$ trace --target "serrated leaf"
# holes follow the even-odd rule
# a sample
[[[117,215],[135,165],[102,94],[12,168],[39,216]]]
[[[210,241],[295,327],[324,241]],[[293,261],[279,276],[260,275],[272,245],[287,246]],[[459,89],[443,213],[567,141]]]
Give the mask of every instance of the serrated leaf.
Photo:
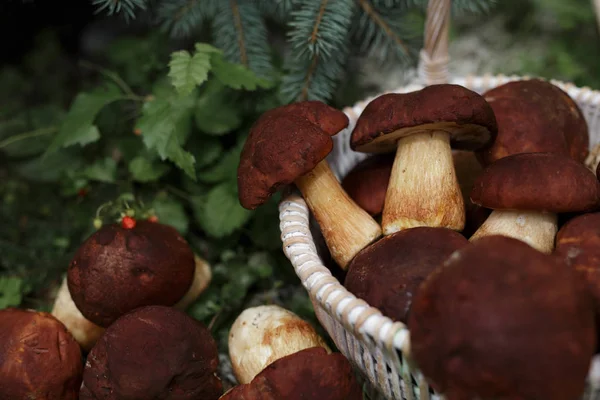
[[[236,186],[226,182],[213,187],[208,193],[203,202],[198,205],[194,204],[194,212],[197,221],[206,233],[212,237],[221,238],[226,236],[232,233],[241,227],[248,221],[252,214],[252,212],[240,206],[237,193]]]
[[[80,93],[75,99],[70,108],[65,118],[60,126],[59,131],[48,148],[46,154],[54,152],[60,148],[68,147],[77,144],[84,146],[96,141],[101,137],[97,127],[93,124],[97,115],[106,105],[122,98],[122,94],[116,86],[112,85],[108,85],[89,92]]]
[[[207,79],[211,64],[211,55],[203,52],[196,52],[193,56],[186,50],[175,52],[171,54],[171,60],[169,63],[169,71],[168,75],[171,79],[173,85],[179,94],[186,95],[191,93],[195,87],[204,83]]]
[[[198,135],[190,141],[187,147],[189,151],[193,154],[196,160],[196,168],[199,170],[215,162],[221,155],[223,151],[223,148],[218,138],[202,135]]]
[[[20,305],[22,300],[22,296],[24,288],[23,280],[18,277],[0,277],[0,309],[11,307],[16,307]]]
[[[243,146],[239,143],[237,146],[231,149],[214,165],[202,171],[198,172],[198,179],[205,182],[214,183],[220,182],[228,180],[231,181],[235,181],[237,174],[237,169],[239,164],[239,160]]]
[[[172,226],[183,235],[187,234],[189,225],[189,220],[182,203],[168,196],[157,196],[153,202],[152,206],[160,222]]]
[[[109,157],[97,161],[83,169],[82,174],[83,177],[89,180],[103,182],[108,183],[112,183],[116,181],[117,175],[117,164],[115,160]]]
[[[128,168],[133,180],[140,182],[151,182],[156,181],[169,171],[169,166],[163,163],[154,162],[142,156],[138,156],[129,163]]]
[[[201,131],[213,135],[222,135],[230,132],[241,126],[242,120],[238,104],[232,101],[230,94],[223,84],[215,80],[211,80],[207,84],[204,90],[197,100],[194,113],[196,125]]]
[[[212,56],[212,71],[216,78],[225,85],[234,89],[244,89],[249,91],[253,91],[260,87],[261,88],[269,88],[273,86],[273,83],[265,79],[259,77],[252,71],[240,64],[232,63],[227,61],[219,54]]]

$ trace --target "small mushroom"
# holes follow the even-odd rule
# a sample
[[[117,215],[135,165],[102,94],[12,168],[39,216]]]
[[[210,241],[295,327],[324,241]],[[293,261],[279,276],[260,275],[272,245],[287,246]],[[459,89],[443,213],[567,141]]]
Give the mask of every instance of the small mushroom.
[[[355,203],[342,188],[325,158],[333,148],[332,136],[348,126],[348,118],[344,113],[318,101],[305,101],[272,109],[263,114],[252,127],[241,154],[238,170],[238,188],[240,204],[246,209],[254,209],[264,203],[280,187],[294,183],[299,189],[320,227],[328,247],[336,263],[344,269],[348,263],[358,252],[381,236],[381,229],[378,223]]]
[[[589,149],[589,136],[587,123],[579,107],[567,93],[551,83],[537,79],[510,82],[492,89],[484,93],[484,97],[491,106],[495,114],[498,125],[498,134],[492,146],[478,153],[478,157],[484,165],[488,165],[502,158],[513,154],[533,152],[551,152],[568,156],[579,162],[584,162]]]
[[[335,400],[363,400],[363,392],[354,375],[351,364],[341,353],[328,354],[326,350],[321,347],[312,347],[283,357],[273,362],[263,370],[248,384],[236,386],[220,398],[224,400],[295,400],[312,399]]]
[[[264,305],[245,309],[237,318],[230,329],[229,338],[229,352],[234,374],[240,384],[250,383],[259,373],[276,360],[304,349],[315,347],[322,347],[329,353],[331,351],[323,339],[318,334],[311,325],[292,312],[276,305]]]
[[[580,398],[584,389],[587,374],[595,348],[594,305],[577,274],[555,257],[539,252],[519,240],[501,236],[490,236],[457,250],[445,263],[424,281],[414,300],[408,324],[411,336],[411,356],[433,388],[448,400],[480,399],[530,399],[563,400]]]
[[[355,202],[363,209],[373,216],[377,216],[381,214],[384,206],[385,198],[394,160],[394,156],[389,154],[371,156],[359,163],[346,175],[342,181],[342,187]]]
[[[382,217],[383,235],[388,235],[397,231],[418,226],[443,227],[459,231],[463,229],[465,222],[465,209],[454,167],[451,148],[474,151],[485,147],[493,141],[497,128],[493,111],[482,96],[461,86],[449,84],[427,86],[419,91],[402,94],[385,94],[370,102],[359,117],[351,137],[351,148],[360,152],[377,153],[395,152],[395,159],[387,192]]]
[[[569,157],[551,153],[522,153],[504,157],[488,166],[478,178],[471,194],[472,203],[495,210],[469,240],[474,241],[484,236],[501,235],[512,237],[524,241],[541,252],[550,253],[554,250],[554,242],[557,230],[557,213],[592,211],[600,205],[600,185],[593,173],[582,164]]]
[[[222,393],[222,383],[216,374],[218,366],[218,352],[216,343],[206,327],[186,314],[171,307],[159,306],[149,306],[139,308],[117,319],[105,332],[88,355],[83,375],[83,382],[80,400],[160,399],[166,400],[189,399],[216,400]]]
[[[48,313],[11,308],[0,310],[0,398],[8,400],[77,400],[78,396],[83,367],[82,362],[81,351],[76,341],[61,323]]]
[[[349,266],[348,272],[344,284],[346,288],[356,296],[363,299],[370,305],[377,308],[386,316],[396,321],[406,323],[412,302],[422,281],[434,270],[439,266],[456,250],[469,244],[466,238],[457,232],[444,228],[418,227],[405,230],[386,236],[363,250],[356,256]]]
[[[195,255],[185,239],[171,226],[149,221],[138,221],[133,228],[126,228],[116,224],[106,225],[89,237],[79,248],[69,266],[67,278],[69,292],[77,308],[85,318],[97,325],[105,328],[122,315],[136,308],[148,305],[159,305],[185,307],[206,287],[211,277],[210,268],[206,262]]]

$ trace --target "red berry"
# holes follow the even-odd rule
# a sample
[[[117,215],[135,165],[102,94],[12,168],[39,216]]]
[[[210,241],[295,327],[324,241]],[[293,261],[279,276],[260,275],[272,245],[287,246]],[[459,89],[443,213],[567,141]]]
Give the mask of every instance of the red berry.
[[[77,194],[78,194],[79,197],[85,197],[88,193],[89,192],[88,188],[84,188],[86,187],[79,189]]]
[[[134,228],[136,224],[136,220],[134,218],[127,216],[126,216],[122,218],[121,225],[124,229],[132,229]]]
[[[149,217],[148,220],[150,222],[158,222],[158,217],[155,215],[153,215]]]

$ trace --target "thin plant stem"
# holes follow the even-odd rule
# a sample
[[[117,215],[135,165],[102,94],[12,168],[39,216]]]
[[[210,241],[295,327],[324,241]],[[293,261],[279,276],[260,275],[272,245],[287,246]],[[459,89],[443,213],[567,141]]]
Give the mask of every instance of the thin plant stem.
[[[83,67],[94,70],[100,73],[108,78],[112,80],[127,94],[130,99],[138,101],[145,101],[145,98],[136,94],[126,82],[116,73],[100,66],[95,64],[88,61],[83,60],[79,64]]]
[[[37,137],[53,133],[54,133],[59,129],[56,127],[46,127],[48,128],[43,128],[21,133],[7,138],[1,141],[0,142],[0,149],[1,149],[19,141],[35,137]]]

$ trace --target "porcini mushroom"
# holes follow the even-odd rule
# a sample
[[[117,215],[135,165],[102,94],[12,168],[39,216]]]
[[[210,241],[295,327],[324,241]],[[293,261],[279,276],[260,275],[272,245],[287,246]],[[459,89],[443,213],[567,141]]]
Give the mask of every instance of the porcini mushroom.
[[[541,252],[550,253],[554,250],[554,242],[557,230],[557,213],[592,211],[600,205],[600,185],[593,173],[582,164],[568,157],[552,153],[520,153],[505,157],[488,166],[476,181],[471,194],[472,203],[494,210],[469,240],[474,241],[484,236],[501,235],[512,237],[524,241]]]
[[[584,162],[589,149],[589,136],[587,123],[580,109],[570,96],[560,88],[548,82],[538,79],[532,79],[510,82],[499,86],[484,93],[484,97],[491,106],[495,114],[498,125],[498,134],[492,146],[478,152],[478,157],[484,165],[488,165],[500,158],[519,153],[538,152],[551,152],[572,157],[575,161]]]
[[[580,398],[584,389],[587,374],[595,347],[594,306],[582,283],[573,270],[556,258],[537,251],[523,242],[508,237],[490,236],[457,250],[447,261],[424,281],[414,300],[408,324],[411,336],[411,356],[432,387],[448,400],[479,399],[530,399],[563,400]]]
[[[497,128],[493,111],[482,96],[461,86],[449,84],[427,86],[422,90],[401,94],[391,93],[380,96],[368,104],[357,121],[351,137],[351,148],[356,151],[374,153],[395,152],[395,159],[387,192],[382,217],[383,234],[388,235],[400,230],[418,226],[443,227],[459,231],[463,229],[465,222],[464,205],[454,168],[451,148],[474,151],[483,148],[492,142],[496,134]]]
[[[11,308],[0,310],[0,398],[8,400],[77,400],[83,368],[80,348],[72,336],[60,322],[48,313]]]
[[[263,114],[252,127],[241,154],[238,170],[238,188],[240,204],[246,209],[254,209],[262,204],[280,187],[294,183],[300,191],[319,225],[334,260],[344,269],[352,258],[363,248],[381,236],[381,228],[373,218],[356,204],[342,188],[325,158],[333,148],[332,136],[348,126],[348,118],[344,113],[318,101],[305,101],[272,109]]]
[[[276,305],[264,305],[245,309],[237,318],[230,329],[229,338],[229,353],[234,374],[240,384],[250,383],[256,376],[270,364],[283,357],[311,347],[322,347],[329,353],[331,351],[323,339],[318,334],[311,325],[292,312]]]
[[[377,308],[386,316],[396,321],[406,323],[412,301],[418,290],[420,283],[434,270],[439,266],[456,250],[470,243],[462,234],[445,228],[417,227],[394,233],[383,238],[361,251],[354,259],[349,266],[344,286],[356,296],[366,301],[369,305]]]
[[[139,308],[117,319],[105,332],[93,348],[88,356],[83,375],[83,382],[80,400],[160,399],[166,400],[189,399],[216,400],[222,393],[222,383],[216,374],[218,365],[218,352],[216,343],[206,327],[186,314],[171,307],[159,306],[148,306]]]
[[[121,315],[140,306],[151,305],[165,305],[185,309],[205,290],[211,279],[211,270],[207,262],[193,253],[190,247],[174,228],[157,222],[137,221],[134,227],[128,228],[116,224],[106,225],[89,237],[79,248],[70,264],[68,274],[61,285],[51,313],[67,326],[84,350],[89,351],[106,327]]]
[[[343,188],[354,201],[363,209],[373,216],[377,216],[381,214],[384,205],[386,193],[394,160],[394,156],[389,154],[371,156],[356,165],[344,178],[341,183]]]
[[[251,383],[237,386],[232,389],[222,396],[220,400],[293,400],[312,399],[335,400],[363,400],[363,394],[362,389],[356,380],[350,362],[340,353],[329,354],[323,347],[312,347],[281,358],[270,364],[255,377]]]

